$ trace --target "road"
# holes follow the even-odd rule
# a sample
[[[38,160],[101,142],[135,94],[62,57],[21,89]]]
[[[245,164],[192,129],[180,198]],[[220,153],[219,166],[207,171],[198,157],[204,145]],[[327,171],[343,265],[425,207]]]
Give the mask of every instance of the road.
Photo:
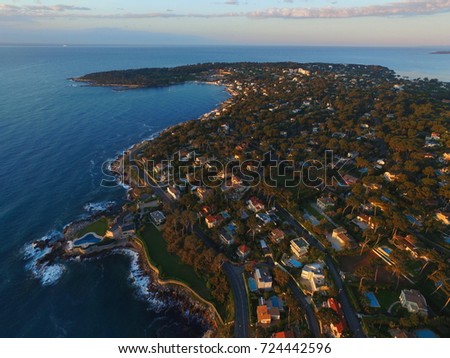
[[[310,304],[307,302],[305,294],[301,290],[291,277],[288,282],[288,286],[291,290],[296,298],[300,306],[303,310],[305,312],[309,329],[314,337],[317,338],[321,337],[320,329],[319,324],[314,311]]]
[[[247,293],[243,276],[243,271],[241,267],[235,266],[228,262],[225,262],[222,267],[228,278],[234,298],[235,318],[234,334],[235,338],[249,338],[249,317]]]
[[[282,215],[286,217],[289,224],[296,228],[304,237],[308,241],[310,245],[316,247],[325,254],[325,262],[333,279],[333,280],[338,291],[339,300],[341,304],[343,312],[349,327],[354,337],[361,338],[366,337],[363,331],[359,320],[351,304],[348,296],[345,290],[344,285],[336,265],[332,258],[328,253],[323,244],[307,232],[295,218],[286,210],[277,204],[276,207]]]
[[[234,320],[235,338],[249,338],[249,325],[248,302],[248,297],[243,275],[242,274],[242,268],[235,266],[228,262],[226,262],[221,266],[229,282],[234,298],[235,318]],[[159,187],[150,174],[144,169],[140,168],[139,175],[141,180],[151,186],[154,193],[164,202],[174,208],[176,207],[176,203],[163,188]],[[213,249],[218,254],[220,250],[216,243],[210,239],[208,235],[203,232],[198,224],[195,224],[193,230],[197,237],[201,239],[207,247]]]

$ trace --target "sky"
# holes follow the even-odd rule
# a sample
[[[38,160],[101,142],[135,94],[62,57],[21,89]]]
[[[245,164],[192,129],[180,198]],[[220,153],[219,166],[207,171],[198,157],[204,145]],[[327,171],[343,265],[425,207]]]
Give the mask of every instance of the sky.
[[[212,44],[227,45],[273,45],[396,46],[450,46],[450,0],[358,0],[163,0],[18,0],[6,1],[0,0],[0,44],[53,44],[168,45],[183,44],[208,45]]]

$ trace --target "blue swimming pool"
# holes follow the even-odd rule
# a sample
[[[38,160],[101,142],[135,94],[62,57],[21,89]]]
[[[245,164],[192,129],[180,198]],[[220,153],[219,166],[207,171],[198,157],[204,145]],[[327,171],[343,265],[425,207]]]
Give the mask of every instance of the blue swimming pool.
[[[418,339],[419,338],[439,338],[439,336],[434,332],[428,329],[417,329],[419,330],[415,330],[414,332]]]
[[[102,239],[98,237],[91,233],[88,233],[79,239],[73,242],[74,246],[87,246],[91,245],[96,244],[102,241]]]
[[[249,288],[251,292],[255,292],[259,289],[257,289],[257,285],[255,279],[253,278],[249,278],[248,281]]]
[[[382,249],[380,250],[382,250],[388,255],[390,255],[392,253],[392,249],[388,247],[384,246],[380,248]]]
[[[375,308],[379,308],[381,307],[374,293],[372,292],[367,292],[364,294],[367,299],[368,299],[370,307]]]

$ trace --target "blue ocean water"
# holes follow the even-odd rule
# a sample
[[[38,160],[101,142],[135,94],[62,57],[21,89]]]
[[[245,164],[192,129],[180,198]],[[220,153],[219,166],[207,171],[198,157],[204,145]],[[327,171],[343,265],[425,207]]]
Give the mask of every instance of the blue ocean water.
[[[46,235],[85,214],[85,204],[122,199],[126,192],[121,188],[107,189],[99,187],[102,163],[126,148],[173,124],[197,117],[213,108],[228,96],[221,87],[189,84],[160,89],[145,89],[117,92],[107,88],[83,87],[70,82],[68,78],[91,72],[115,69],[170,66],[203,62],[259,61],[286,61],[382,64],[410,77],[427,77],[450,81],[450,57],[446,55],[429,55],[432,49],[320,48],[208,47],[151,47],[139,48],[117,47],[0,47],[0,323],[0,337],[148,337],[198,336],[202,334],[200,327],[189,325],[175,313],[162,309],[158,302],[149,297],[142,299],[136,281],[143,280],[135,271],[135,258],[124,255],[112,255],[102,259],[83,262],[70,262],[65,265],[51,268],[45,277],[34,277],[30,260],[23,260],[29,253],[27,244]],[[134,284],[130,278],[131,269],[134,273]]]

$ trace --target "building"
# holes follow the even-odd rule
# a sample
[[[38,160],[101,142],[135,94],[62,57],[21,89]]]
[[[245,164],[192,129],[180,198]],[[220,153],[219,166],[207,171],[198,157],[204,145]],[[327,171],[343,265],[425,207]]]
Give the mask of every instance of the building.
[[[151,213],[150,212],[150,216],[154,224],[158,226],[163,224],[165,222],[166,218],[163,212],[158,210],[159,211],[155,211]]]
[[[447,213],[440,211],[436,213],[436,219],[446,225],[450,225],[450,213]]]
[[[205,222],[208,228],[211,229],[212,229],[218,226],[218,224],[219,226],[222,219],[222,217],[217,215],[209,215],[205,218]]]
[[[373,230],[377,227],[373,221],[373,217],[365,214],[360,214],[355,218],[361,223],[367,228],[367,227]]]
[[[220,232],[219,237],[222,242],[227,246],[229,246],[235,243],[234,234],[234,233],[226,228],[223,228]]]
[[[239,246],[236,252],[238,256],[241,260],[245,260],[250,254],[250,247],[249,249],[246,245],[243,245]]]
[[[258,212],[262,210],[264,210],[265,207],[261,200],[255,197],[252,197],[247,201],[247,205],[250,210],[254,212]]]
[[[303,238],[298,238],[290,241],[291,252],[299,258],[307,253],[309,249],[309,243]]]
[[[351,175],[347,174],[343,176],[344,181],[347,186],[351,186],[356,184],[359,180],[359,179]]]
[[[325,211],[334,207],[335,205],[335,201],[333,198],[329,197],[321,197],[317,199],[316,203],[317,205],[320,209]]]
[[[257,315],[258,323],[264,325],[270,325],[271,323],[271,315],[269,314],[267,306],[263,305],[261,306],[257,306]]]
[[[389,172],[385,172],[384,175],[384,177],[387,181],[392,182],[393,182],[399,179],[399,178],[398,174],[394,174]]]
[[[327,301],[327,306],[334,311],[335,311],[340,318],[339,322],[335,324],[331,323],[330,326],[331,334],[336,338],[340,338],[343,336],[346,326],[344,317],[340,303],[335,299],[330,297]]]
[[[272,218],[268,214],[264,213],[257,213],[256,216],[256,218],[260,220],[266,225],[272,222]]]
[[[414,313],[425,316],[428,316],[428,312],[427,303],[423,295],[419,291],[411,289],[412,290],[405,290],[407,289],[401,291],[399,298],[402,305],[405,308],[411,313]]]
[[[173,186],[171,186],[167,188],[167,190],[168,194],[175,200],[179,200],[181,196],[181,192],[180,191],[177,187]]]
[[[293,332],[291,331],[283,331],[281,332],[277,332],[273,334],[272,334],[271,338],[295,338],[295,336]]]
[[[340,244],[344,247],[349,247],[351,244],[351,238],[348,236],[347,231],[345,228],[341,227],[334,229],[332,233],[332,238],[333,238],[339,241]]]
[[[210,197],[213,195],[213,191],[211,189],[203,187],[199,187],[196,191],[196,194],[200,201],[203,202],[209,197]]]
[[[271,290],[272,288],[273,282],[272,278],[267,270],[262,268],[256,268],[255,271],[254,276],[257,286],[258,289],[267,290]]]
[[[285,237],[285,233],[280,229],[276,228],[270,232],[269,237],[273,242],[278,243],[282,241]]]
[[[321,262],[306,265],[302,268],[301,278],[306,281],[309,287],[309,292],[313,293],[322,289],[325,285],[325,276],[323,268],[324,268],[324,264]]]

